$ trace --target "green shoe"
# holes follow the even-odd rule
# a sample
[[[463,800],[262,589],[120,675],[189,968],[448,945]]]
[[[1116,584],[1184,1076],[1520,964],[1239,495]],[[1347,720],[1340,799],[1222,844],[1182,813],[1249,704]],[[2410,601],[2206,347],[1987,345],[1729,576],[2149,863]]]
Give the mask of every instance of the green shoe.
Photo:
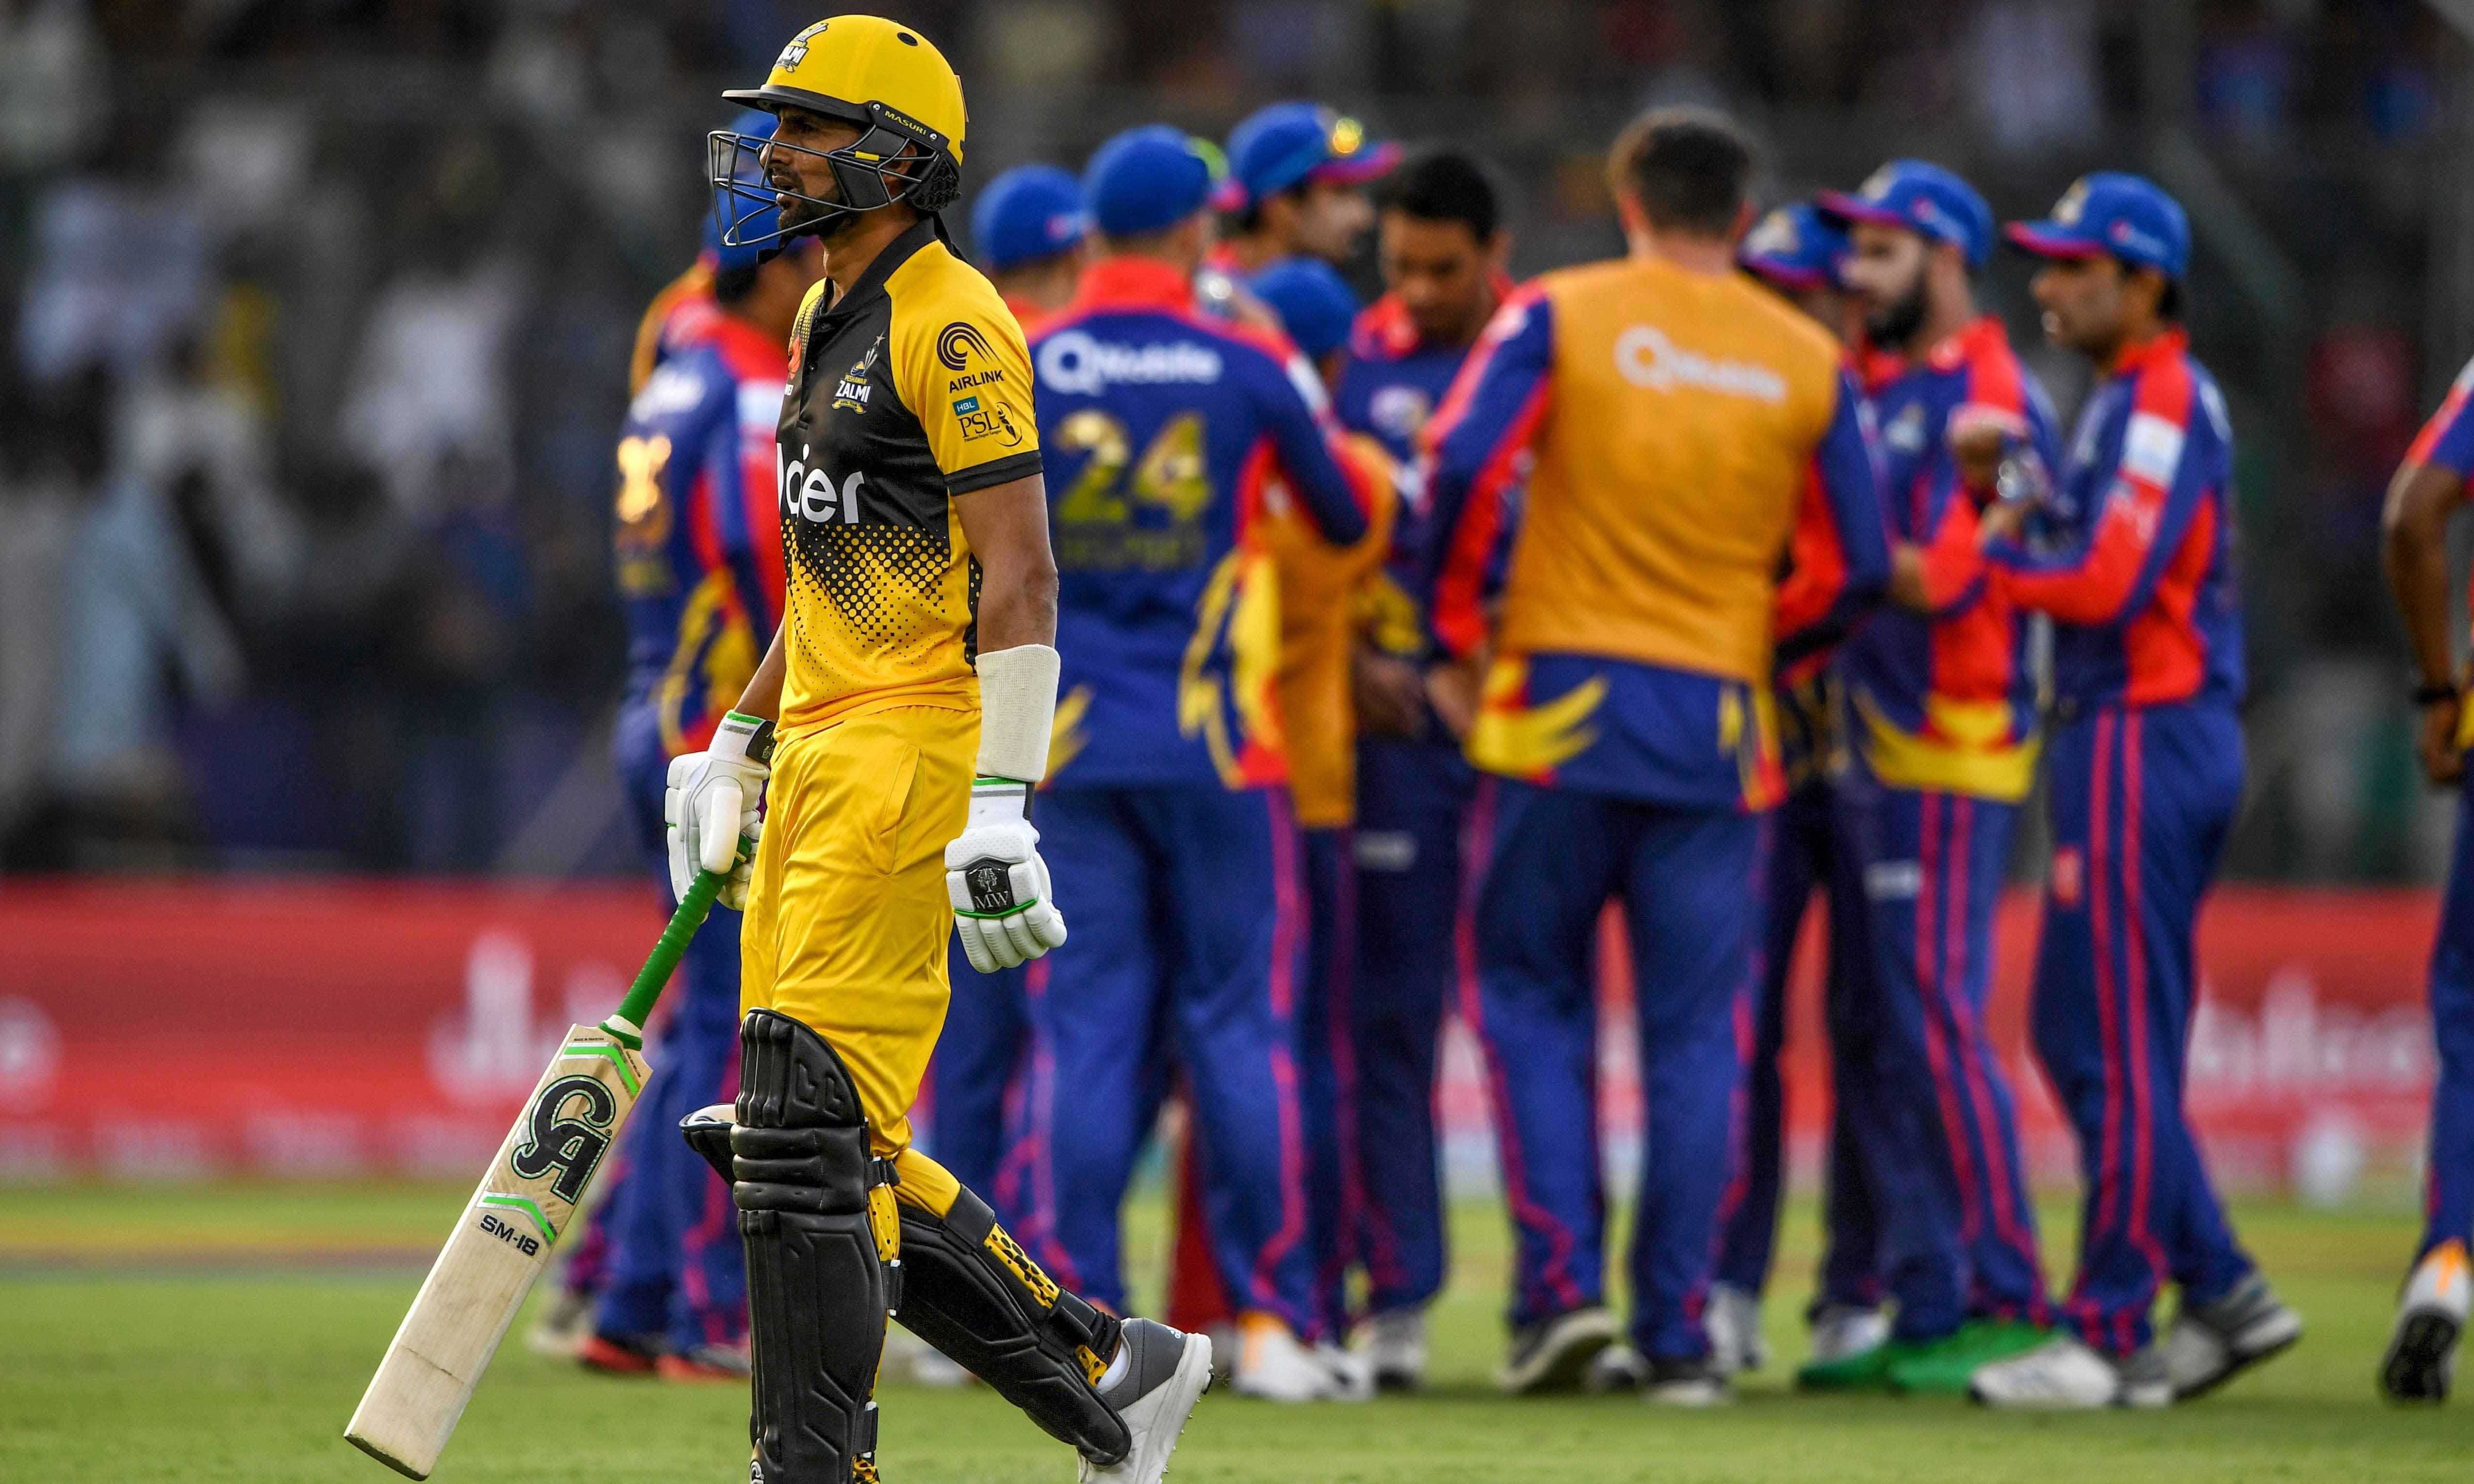
[[[1826,1361],[1808,1361],[1797,1371],[1795,1380],[1800,1389],[1811,1391],[1881,1391],[1889,1388],[1889,1367],[1904,1349],[1894,1342],[1885,1343]]]
[[[2050,1338],[2050,1331],[2023,1322],[2003,1320],[1973,1320],[1940,1341],[1908,1345],[1887,1364],[1885,1382],[1891,1390],[1904,1394],[1966,1395],[1972,1376],[1979,1367],[2033,1350]]]

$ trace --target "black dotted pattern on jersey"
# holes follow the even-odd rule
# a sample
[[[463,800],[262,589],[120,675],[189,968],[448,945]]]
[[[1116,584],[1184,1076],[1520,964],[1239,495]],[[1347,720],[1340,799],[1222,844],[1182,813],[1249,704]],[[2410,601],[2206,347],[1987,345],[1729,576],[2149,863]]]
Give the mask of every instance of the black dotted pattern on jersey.
[[[837,621],[845,631],[845,651],[879,655],[891,661],[927,658],[950,632],[943,609],[942,587],[951,564],[951,543],[945,532],[906,526],[809,521],[795,518],[783,522],[790,539],[789,582],[820,603],[789,603],[796,636],[809,659],[830,675],[829,650],[812,643],[806,629],[811,620]],[[975,560],[971,564],[969,596],[973,634],[980,574]],[[966,633],[966,659],[970,658],[970,634]]]

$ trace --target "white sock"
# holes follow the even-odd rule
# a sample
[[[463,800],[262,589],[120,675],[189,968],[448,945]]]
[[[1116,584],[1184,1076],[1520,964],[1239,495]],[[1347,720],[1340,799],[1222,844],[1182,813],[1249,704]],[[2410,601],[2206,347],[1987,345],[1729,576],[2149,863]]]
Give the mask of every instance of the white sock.
[[[1101,1377],[1096,1389],[1104,1392],[1121,1381],[1130,1367],[1130,1348],[1122,1339],[1112,1359]]]

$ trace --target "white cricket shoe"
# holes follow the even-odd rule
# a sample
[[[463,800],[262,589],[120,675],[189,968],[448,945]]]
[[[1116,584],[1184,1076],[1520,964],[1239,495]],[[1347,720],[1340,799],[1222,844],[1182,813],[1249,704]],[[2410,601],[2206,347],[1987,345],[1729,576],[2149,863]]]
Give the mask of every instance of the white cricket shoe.
[[[2168,1406],[2174,1397],[2160,1352],[2152,1345],[2120,1361],[2101,1355],[2073,1335],[2064,1334],[2032,1351],[1977,1368],[1970,1380],[1969,1397],[1980,1404],[2009,1408],[2089,1410],[2116,1406],[2148,1408]]]
[[[1591,1361],[1583,1382],[1583,1389],[1590,1394],[1639,1393],[1649,1381],[1650,1366],[1630,1344],[1618,1341],[1610,1345]]]
[[[1335,1377],[1320,1356],[1301,1343],[1285,1324],[1267,1314],[1248,1314],[1238,1323],[1241,1341],[1232,1385],[1237,1395],[1284,1403],[1301,1403],[1334,1399],[1337,1388]]]
[[[1730,1383],[1711,1359],[1650,1362],[1642,1395],[1646,1400],[1659,1405],[1695,1409],[1723,1405],[1731,1400]]]
[[[2433,1249],[2413,1267],[2401,1297],[2395,1327],[2378,1376],[2383,1394],[2393,1400],[2437,1402],[2445,1399],[2451,1384],[2457,1347],[2474,1304],[2474,1279],[2464,1243],[2452,1239]]]
[[[526,1333],[526,1348],[538,1355],[556,1360],[573,1360],[581,1342],[592,1332],[594,1304],[593,1296],[561,1287],[543,1305],[535,1321]]]
[[[1768,1358],[1761,1324],[1759,1296],[1732,1284],[1720,1282],[1710,1285],[1702,1319],[1710,1344],[1710,1361],[1722,1377],[1760,1369]]]
[[[1380,1391],[1413,1391],[1421,1386],[1427,1361],[1426,1321],[1422,1308],[1402,1308],[1373,1315],[1361,1327],[1355,1346],[1370,1371],[1373,1386]]]
[[[1159,1484],[1197,1401],[1212,1383],[1212,1346],[1207,1336],[1184,1333],[1152,1321],[1138,1318],[1126,1321],[1121,1331],[1127,1363],[1123,1376],[1100,1391],[1100,1398],[1124,1421],[1132,1438],[1125,1457],[1104,1467],[1078,1454],[1079,1484]]]
[[[1889,1319],[1878,1308],[1830,1304],[1812,1315],[1809,1365],[1827,1365],[1879,1348],[1887,1342],[1891,1333]]]
[[[1517,1395],[1583,1389],[1594,1361],[1615,1339],[1616,1328],[1613,1313],[1602,1305],[1589,1305],[1522,1328],[1514,1333],[1512,1351],[1496,1380],[1504,1391]]]
[[[1337,1344],[1325,1343],[1314,1347],[1315,1359],[1324,1367],[1332,1381],[1330,1400],[1345,1401],[1364,1401],[1373,1400],[1376,1388],[1372,1368],[1365,1357]]]
[[[2188,1400],[2215,1389],[2244,1370],[2275,1355],[2297,1341],[2304,1330],[2301,1317],[2275,1297],[2263,1275],[2254,1272],[2224,1298],[2197,1306],[2183,1301],[2161,1344],[2166,1367],[2175,1400]]]

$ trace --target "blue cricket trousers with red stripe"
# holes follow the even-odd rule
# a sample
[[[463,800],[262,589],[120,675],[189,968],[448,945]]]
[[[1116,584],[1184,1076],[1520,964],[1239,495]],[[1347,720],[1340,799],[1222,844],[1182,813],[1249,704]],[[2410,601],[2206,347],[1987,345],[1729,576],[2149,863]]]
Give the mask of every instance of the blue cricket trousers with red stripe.
[[[1422,1306],[1440,1292],[1445,1278],[1446,1241],[1434,1102],[1440,1041],[1446,1008],[1459,992],[1473,945],[1466,930],[1473,910],[1468,875],[1463,869],[1463,834],[1478,781],[1452,742],[1367,739],[1358,748],[1358,821],[1354,833],[1355,954],[1349,1023],[1355,1086],[1354,1117],[1359,1181],[1355,1251],[1367,1276],[1369,1312],[1379,1314]]]
[[[1783,1182],[1785,1100],[1780,1059],[1785,1042],[1788,983],[1794,948],[1812,893],[1824,891],[1828,925],[1824,1014],[1830,1045],[1833,1104],[1824,1188],[1825,1249],[1812,1307],[1871,1307],[1880,1304],[1880,1229],[1865,1149],[1879,1142],[1882,1099],[1870,1075],[1869,975],[1865,969],[1860,868],[1839,843],[1831,788],[1817,778],[1796,789],[1779,808],[1764,816],[1757,879],[1760,912],[1753,1044],[1746,1071],[1744,1145],[1724,1207],[1715,1280],[1756,1296],[1764,1290],[1772,1267]]]
[[[1497,778],[1488,864],[1477,909],[1478,1032],[1489,1052],[1499,1152],[1518,1241],[1512,1321],[1516,1328],[1603,1301],[1606,1210],[1597,1126],[1596,924],[1609,898],[1621,899],[1628,927],[1647,1120],[1630,1271],[1635,1348],[1652,1359],[1695,1359],[1709,1353],[1701,1314],[1714,1261],[1721,1200],[1734,1169],[1745,1049],[1749,1046],[1758,818],[1738,808],[1684,808]]]
[[[1019,1192],[1007,1158],[1022,1126],[1022,1074],[1031,1041],[1025,984],[1039,963],[983,974],[973,969],[957,940],[949,946],[950,1001],[931,1065],[930,1153],[962,1185],[988,1201],[1009,1227],[1019,1224],[1012,1203]]]
[[[1902,1340],[1928,1341],[1949,1335],[1972,1315],[2046,1322],[2047,1304],[2019,1140],[2015,1099],[1983,1023],[1992,982],[1994,921],[2020,810],[2014,804],[1944,792],[1890,787],[1872,777],[1859,751],[1834,781],[1842,850],[1860,864],[1866,903],[1868,998],[1875,1019],[1868,1081],[1886,1107],[1884,1131],[1866,1149],[1883,1219],[1884,1278],[1899,1302],[1895,1332]]]
[[[1174,1061],[1188,1091],[1214,1264],[1235,1307],[1273,1314],[1300,1333],[1313,1333],[1318,1309],[1305,1191],[1307,1155],[1296,1022],[1308,954],[1301,842],[1283,790],[1179,786],[1060,788],[1042,792],[1033,814],[1071,936],[1029,985],[1033,1051],[1025,1099],[1031,1143],[1026,1247],[1065,1284],[1117,1312],[1127,1304],[1121,1257],[1121,1206]]]
[[[2428,994],[2439,1066],[2434,1090],[2426,1182],[2426,1227],[2415,1260],[2447,1240],[2474,1241],[2474,785],[2462,790],[2454,847],[2438,933],[2431,963]]]
[[[1346,1277],[1356,1256],[1355,1233],[1364,1197],[1358,1175],[1354,1039],[1347,1019],[1354,992],[1356,891],[1351,831],[1346,827],[1300,830],[1309,924],[1309,956],[1297,1012],[1303,1096],[1300,1104],[1308,1153],[1306,1187],[1314,1260],[1316,1304],[1308,1338],[1336,1341],[1347,1330]]]
[[[2235,711],[2222,703],[2192,702],[2143,707],[2099,706],[2058,727],[2050,744],[2054,858],[2037,966],[2033,1018],[2036,1048],[2078,1137],[2086,1190],[2079,1271],[2064,1314],[2089,1345],[2123,1356],[2150,1343],[2150,1307],[2169,1279],[2190,1303],[2209,1303],[2229,1293],[2253,1268],[2230,1231],[2183,1109],[2184,1072],[2195,995],[2194,928],[2241,797],[2244,740]]]
[[[744,1259],[729,1187],[678,1136],[679,1121],[700,1106],[736,1099],[739,1079],[740,914],[717,908],[691,941],[666,999],[668,1020],[649,1057],[655,1070],[619,1140],[620,1177],[604,1196],[601,1228],[608,1244],[594,1328],[604,1335],[661,1338],[673,1351],[739,1343],[746,1333]],[[639,842],[656,863],[665,914],[675,906],[668,888],[661,812],[667,767],[649,708],[631,708],[621,720],[616,742]]]

